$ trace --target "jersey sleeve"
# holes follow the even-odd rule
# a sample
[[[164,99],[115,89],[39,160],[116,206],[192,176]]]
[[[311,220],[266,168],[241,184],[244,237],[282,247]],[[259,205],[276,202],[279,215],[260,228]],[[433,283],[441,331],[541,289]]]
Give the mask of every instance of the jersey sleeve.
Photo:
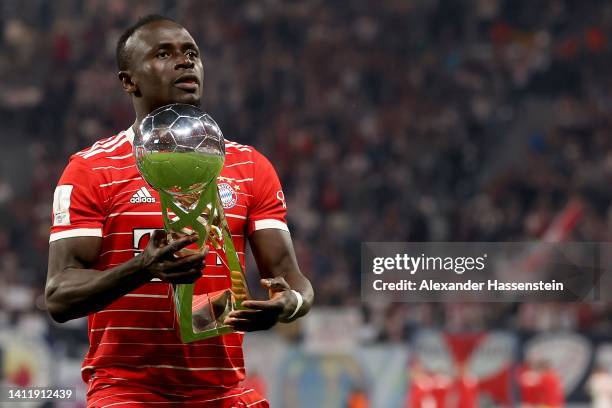
[[[73,156],[63,173],[54,192],[53,201],[52,228],[51,226],[50,242],[65,238],[87,236],[102,237],[102,228],[105,216],[103,201],[100,194],[99,183],[93,172],[82,159]]]
[[[257,230],[272,228],[289,231],[286,220],[286,211],[287,209],[284,195],[278,175],[272,165],[267,158],[255,150],[253,150],[253,181],[252,188],[253,200],[248,213],[248,235]]]

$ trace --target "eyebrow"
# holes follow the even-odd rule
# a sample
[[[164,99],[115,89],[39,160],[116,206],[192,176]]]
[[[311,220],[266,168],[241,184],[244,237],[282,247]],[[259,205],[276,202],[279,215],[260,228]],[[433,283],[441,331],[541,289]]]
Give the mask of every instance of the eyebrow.
[[[199,49],[195,43],[193,42],[185,42],[180,45],[181,50],[182,49],[191,48]],[[170,48],[174,47],[174,43],[168,42],[165,42],[157,44],[156,49],[163,48]]]

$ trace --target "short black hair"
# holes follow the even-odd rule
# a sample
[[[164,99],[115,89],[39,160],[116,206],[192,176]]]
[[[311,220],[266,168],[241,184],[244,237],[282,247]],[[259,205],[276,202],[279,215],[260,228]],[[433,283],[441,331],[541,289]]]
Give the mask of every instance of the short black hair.
[[[119,38],[116,47],[116,61],[119,71],[126,70],[129,68],[129,55],[126,49],[126,43],[131,36],[140,28],[148,24],[159,21],[168,21],[176,23],[172,18],[156,14],[151,14],[140,18],[135,24],[126,29],[126,30]]]

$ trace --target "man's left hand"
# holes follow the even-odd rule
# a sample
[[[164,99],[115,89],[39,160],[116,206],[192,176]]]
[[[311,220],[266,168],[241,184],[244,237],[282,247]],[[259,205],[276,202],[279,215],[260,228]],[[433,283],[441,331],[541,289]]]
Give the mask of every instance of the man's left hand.
[[[279,321],[283,321],[293,313],[297,305],[297,298],[284,278],[280,277],[261,280],[261,284],[264,288],[269,289],[270,299],[265,301],[253,300],[246,300],[241,305],[247,309],[241,310],[235,310],[229,313],[223,323],[230,326],[237,331],[251,331],[266,330],[272,327]]]

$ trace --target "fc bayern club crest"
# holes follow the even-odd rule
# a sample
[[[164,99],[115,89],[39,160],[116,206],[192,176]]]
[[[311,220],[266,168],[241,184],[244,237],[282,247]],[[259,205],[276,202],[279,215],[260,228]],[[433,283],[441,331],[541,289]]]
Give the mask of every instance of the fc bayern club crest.
[[[221,200],[222,205],[224,209],[229,209],[235,206],[238,198],[236,193],[232,186],[226,183],[219,183],[218,186],[219,195]]]

